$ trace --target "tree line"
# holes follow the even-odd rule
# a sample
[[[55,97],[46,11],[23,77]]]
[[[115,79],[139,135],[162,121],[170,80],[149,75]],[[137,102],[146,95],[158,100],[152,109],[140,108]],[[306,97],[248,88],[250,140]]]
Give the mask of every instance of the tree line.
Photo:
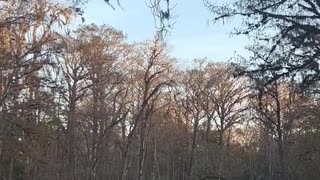
[[[280,63],[287,49],[280,49],[280,41],[270,47],[254,45],[251,49],[255,56],[245,62],[235,63],[216,63],[203,59],[196,59],[190,69],[178,67],[176,59],[169,55],[169,50],[165,42],[156,37],[144,42],[128,43],[125,33],[110,26],[83,25],[72,31],[67,31],[66,27],[76,19],[76,10],[61,4],[46,0],[31,0],[25,1],[16,0],[0,2],[0,131],[0,180],[99,180],[103,179],[118,180],[192,180],[201,179],[238,180],[284,180],[317,179],[320,174],[320,116],[316,82],[304,89],[307,81],[318,72],[308,59],[311,55],[316,58],[315,51],[306,47],[315,46],[305,41],[287,57],[287,64]],[[296,62],[293,58],[308,61],[301,67],[310,68],[305,74],[290,75],[300,69],[288,62]],[[288,42],[292,37],[288,31],[282,44]]]

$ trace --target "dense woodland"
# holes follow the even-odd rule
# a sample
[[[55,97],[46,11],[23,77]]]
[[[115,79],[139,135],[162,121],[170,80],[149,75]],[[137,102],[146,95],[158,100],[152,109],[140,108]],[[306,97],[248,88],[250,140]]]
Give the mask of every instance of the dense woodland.
[[[277,0],[273,1],[259,0],[249,0],[239,1],[231,6],[205,3],[217,21],[236,16],[243,18],[243,25],[235,34],[244,34],[256,39],[254,44],[247,49],[251,52],[250,58],[239,58],[231,63],[223,62],[217,63],[204,59],[195,59],[192,68],[182,68],[177,65],[178,59],[171,57],[165,41],[157,36],[145,42],[128,43],[124,32],[107,25],[100,26],[83,24],[74,30],[67,30],[79,15],[79,9],[49,0],[10,0],[0,2],[0,180],[196,180],[216,179],[223,180],[317,180],[320,176],[320,113],[318,82],[320,75],[319,63],[320,53],[319,37],[320,33],[320,3],[316,0]]]

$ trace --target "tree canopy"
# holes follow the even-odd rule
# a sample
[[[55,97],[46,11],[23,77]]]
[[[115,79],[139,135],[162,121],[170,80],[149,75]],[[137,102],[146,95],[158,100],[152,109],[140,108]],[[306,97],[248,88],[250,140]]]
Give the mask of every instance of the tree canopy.
[[[300,179],[317,180],[320,175],[320,110],[317,83],[319,75],[318,58],[318,17],[319,2],[310,0],[284,1],[248,0],[238,1],[234,4],[218,6],[206,2],[218,20],[238,16],[242,17],[244,25],[235,33],[248,35],[255,38],[255,43],[249,49],[252,53],[251,58],[238,62],[216,62],[205,59],[195,59],[191,68],[179,67],[177,61],[181,61],[171,55],[169,46],[158,36],[142,42],[129,42],[124,32],[108,25],[83,24],[72,31],[64,31],[81,11],[75,6],[48,0],[14,0],[0,2],[0,180],[150,180],[186,180],[209,179],[232,180],[296,180]],[[296,90],[299,84],[308,85],[308,89]],[[169,3],[161,0],[152,2]],[[71,1],[76,4],[83,1]]]

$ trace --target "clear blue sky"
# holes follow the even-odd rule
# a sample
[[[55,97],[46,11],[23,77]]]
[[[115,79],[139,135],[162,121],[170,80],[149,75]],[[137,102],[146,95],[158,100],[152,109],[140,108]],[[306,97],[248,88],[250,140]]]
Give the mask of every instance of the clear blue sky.
[[[222,23],[214,24],[208,22],[212,16],[203,4],[201,0],[174,0],[177,2],[177,6],[173,11],[174,15],[178,16],[174,21],[175,23],[174,27],[166,38],[170,48],[170,53],[179,60],[180,63],[185,63],[189,64],[195,58],[202,58],[206,57],[211,60],[218,61],[226,61],[233,56],[235,52],[238,54],[247,54],[244,48],[248,43],[248,39],[245,37],[230,37],[229,33],[232,31],[234,26],[238,26],[240,22],[236,20],[230,21],[223,25]],[[103,0],[89,0],[89,2],[86,6],[85,15],[86,23],[106,24],[114,27],[122,31],[127,34],[129,41],[141,41],[152,38],[156,31],[157,30],[154,25],[154,20],[149,8],[145,5],[148,0],[121,0],[124,10],[118,7],[116,11],[112,10]]]

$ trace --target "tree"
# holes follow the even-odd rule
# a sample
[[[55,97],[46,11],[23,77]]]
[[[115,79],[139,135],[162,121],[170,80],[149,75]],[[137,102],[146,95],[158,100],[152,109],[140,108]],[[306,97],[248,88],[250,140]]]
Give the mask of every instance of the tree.
[[[185,73],[181,83],[182,90],[180,92],[182,96],[178,103],[180,103],[182,113],[188,125],[187,128],[191,128],[192,131],[190,147],[190,156],[187,179],[189,180],[195,178],[194,166],[195,162],[195,157],[197,144],[198,134],[200,122],[205,116],[202,105],[203,104],[204,94],[202,93],[203,83],[205,83],[205,71],[203,70],[204,62],[199,62],[198,67],[187,71]],[[191,127],[188,127],[190,123],[191,123]]]
[[[154,41],[136,46],[137,51],[132,60],[136,63],[131,65],[133,69],[133,79],[130,79],[134,82],[133,87],[133,93],[136,93],[136,101],[133,108],[133,120],[131,130],[127,136],[127,144],[124,150],[124,159],[122,179],[125,179],[127,174],[127,161],[128,151],[133,142],[133,138],[139,133],[138,140],[139,146],[137,175],[137,179],[142,179],[144,174],[144,168],[146,148],[146,141],[148,137],[150,125],[150,119],[154,112],[158,110],[157,104],[161,102],[160,97],[162,96],[163,90],[172,85],[173,81],[170,76],[172,72],[172,59],[168,57],[165,46],[159,39],[155,39]]]
[[[159,37],[149,41],[133,43],[128,43],[124,33],[109,26],[83,25],[73,31],[63,31],[73,15],[82,11],[75,6],[66,8],[62,4],[39,0],[17,1],[1,1],[0,8],[0,179],[36,179],[46,180],[61,179],[98,180],[103,179],[118,180],[140,179],[138,180],[189,179],[237,179],[241,180],[254,179],[318,179],[319,175],[320,155],[319,97],[315,92],[319,86],[315,83],[309,91],[297,92],[299,79],[306,79],[309,74],[316,76],[316,70],[312,71],[310,66],[305,66],[306,73],[296,69],[296,76],[280,67],[270,69],[274,64],[282,59],[290,60],[307,58],[309,50],[315,47],[315,43],[303,44],[289,55],[283,51],[294,47],[284,43],[293,43],[293,38],[286,34],[275,47],[261,43],[251,48],[253,56],[246,64],[215,63],[204,60],[197,60],[191,70],[178,67],[167,46]],[[294,10],[301,8],[304,3],[318,7],[317,1],[297,1]],[[234,76],[244,65],[246,77]],[[293,22],[282,22],[282,26],[270,33],[274,33]],[[302,34],[302,30],[295,32],[289,30],[290,35]],[[316,23],[307,21],[297,21],[297,23]],[[162,4],[170,1],[153,1]],[[270,19],[269,23],[278,23]],[[295,18],[288,16],[285,20]]]
[[[216,172],[215,176],[221,178],[225,175],[222,174],[224,155],[224,145],[227,140],[224,136],[233,127],[243,121],[246,114],[247,106],[245,102],[248,96],[248,88],[243,84],[246,80],[233,77],[233,71],[232,67],[228,65],[208,63],[203,60],[196,61],[196,68],[187,71],[181,85],[182,85],[179,99],[177,99],[177,103],[181,104],[181,110],[187,122],[191,123],[192,127],[192,131],[190,147],[189,179],[195,178],[197,174],[201,174],[200,172],[196,173],[194,172],[196,148],[199,140],[197,140],[200,132],[201,124],[206,124],[206,168],[205,176],[209,176]],[[212,134],[212,126],[213,122],[218,133],[219,154],[218,156],[218,172],[209,171],[209,152],[210,146],[209,139]]]
[[[6,153],[1,155],[1,157],[10,157],[10,164],[8,173],[1,174],[2,178],[14,179],[18,178],[33,179],[39,176],[47,170],[41,167],[41,163],[46,161],[46,149],[50,140],[50,134],[51,130],[43,121],[47,118],[42,114],[48,114],[46,107],[51,107],[54,103],[50,97],[50,93],[44,88],[49,83],[43,75],[45,69],[52,65],[49,57],[54,53],[49,44],[53,42],[55,32],[53,27],[62,23],[68,23],[73,13],[67,8],[62,6],[58,7],[48,1],[43,0],[39,1],[7,1],[1,2],[1,17],[0,21],[1,43],[1,85],[0,96],[1,122],[2,128],[0,137],[1,151]],[[6,160],[1,158],[1,166],[5,167]]]
[[[249,93],[247,85],[245,79],[237,78],[233,77],[234,71],[232,66],[226,65],[209,65],[210,79],[206,87],[208,89],[212,89],[210,94],[207,94],[211,102],[213,109],[207,113],[214,113],[216,114],[214,118],[212,118],[218,131],[219,140],[218,141],[220,152],[218,172],[220,177],[224,177],[223,169],[225,156],[225,143],[229,143],[225,136],[226,132],[228,131],[236,125],[244,121],[247,112],[247,103],[246,103]]]
[[[221,20],[227,18],[238,16],[242,19],[244,26],[236,31],[236,34],[248,35],[254,38],[257,42],[251,49],[254,53],[252,61],[257,66],[247,72],[275,73],[274,76],[266,82],[268,83],[284,76],[293,76],[297,75],[302,76],[302,80],[303,84],[307,85],[319,79],[319,69],[318,65],[319,57],[318,37],[319,33],[319,24],[320,14],[319,16],[320,5],[318,1],[314,0],[304,0],[300,1],[288,0],[267,1],[263,0],[248,1],[236,1],[232,4],[228,5],[215,5],[207,1],[207,5],[216,16],[214,20]]]
[[[257,80],[255,78],[254,87],[256,94],[252,99],[253,116],[252,118],[257,120],[262,123],[262,128],[264,129],[261,133],[265,132],[266,144],[266,146],[272,146],[272,140],[275,140],[277,148],[277,152],[279,165],[279,170],[280,179],[291,179],[292,173],[294,172],[289,172],[289,163],[287,157],[288,157],[287,153],[289,152],[290,136],[292,135],[295,128],[295,124],[300,120],[297,118],[293,118],[292,114],[296,113],[295,112],[295,103],[297,102],[304,103],[304,97],[294,91],[293,81],[287,81],[286,79],[278,80],[273,82],[267,86],[262,85],[261,81],[264,81],[263,77],[260,76]],[[276,175],[272,174],[273,168],[271,167],[270,168],[269,178],[275,178]],[[268,160],[271,166],[272,157],[268,157]],[[269,156],[272,151],[269,150]]]

